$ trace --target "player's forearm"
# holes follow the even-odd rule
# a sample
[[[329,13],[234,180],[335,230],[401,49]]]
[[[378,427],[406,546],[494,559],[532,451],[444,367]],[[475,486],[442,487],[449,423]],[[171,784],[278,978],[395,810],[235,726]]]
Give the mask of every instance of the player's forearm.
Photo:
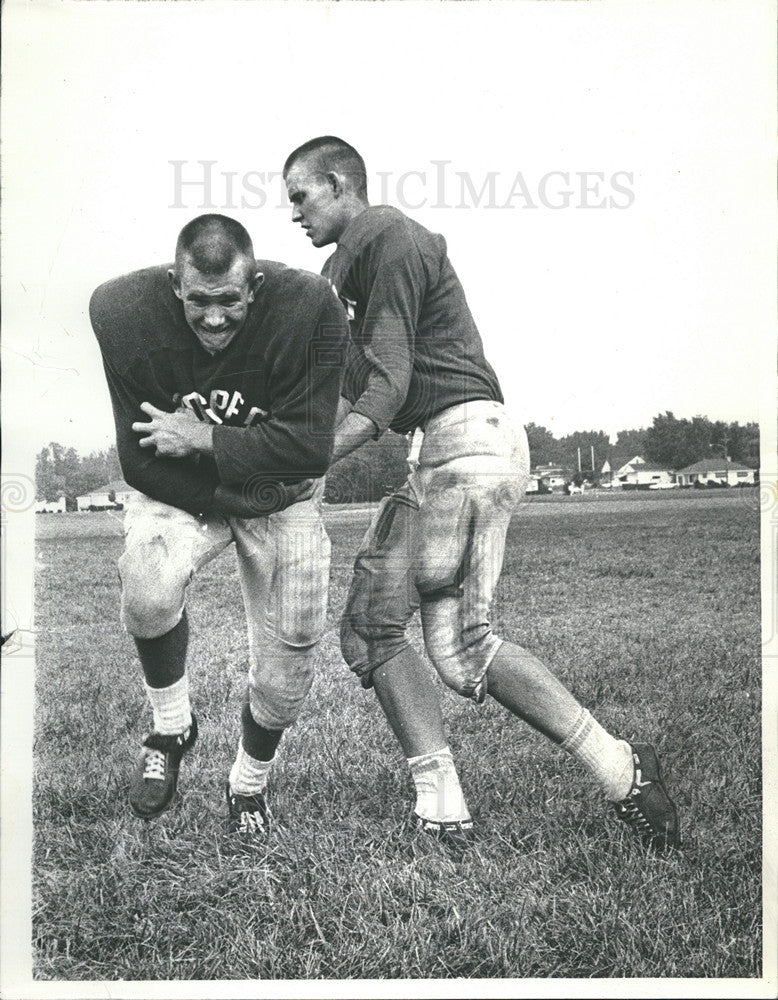
[[[336,429],[331,465],[357,449],[367,441],[375,439],[377,432],[376,424],[368,417],[360,413],[350,412]]]
[[[213,428],[213,453],[221,483],[229,488],[241,488],[247,483],[268,478],[282,480],[288,483],[324,475],[330,462],[333,435],[331,415],[321,428],[312,421],[301,420],[294,423],[287,423],[281,420],[269,420],[251,428],[242,428],[219,425]]]
[[[339,394],[340,370],[334,366],[319,369],[292,389],[296,392],[281,400],[273,416],[251,427],[245,428],[217,425],[212,430],[213,454],[222,484],[231,487],[240,487],[249,480],[259,477],[276,478],[288,482],[323,476],[330,464]]]

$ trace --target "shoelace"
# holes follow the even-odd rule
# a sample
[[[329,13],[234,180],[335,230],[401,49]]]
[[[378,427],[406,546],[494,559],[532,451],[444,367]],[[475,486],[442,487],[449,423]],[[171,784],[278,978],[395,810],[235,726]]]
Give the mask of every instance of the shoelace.
[[[241,811],[240,817],[240,831],[243,833],[256,833],[264,831],[265,826],[264,821],[261,815],[258,811],[253,812],[245,811]]]
[[[147,749],[143,777],[144,779],[161,780],[165,780],[165,754],[160,751],[152,749]]]
[[[654,831],[651,825],[634,801],[629,800],[621,804],[621,808],[622,814],[629,824],[633,826],[640,834],[653,834]]]

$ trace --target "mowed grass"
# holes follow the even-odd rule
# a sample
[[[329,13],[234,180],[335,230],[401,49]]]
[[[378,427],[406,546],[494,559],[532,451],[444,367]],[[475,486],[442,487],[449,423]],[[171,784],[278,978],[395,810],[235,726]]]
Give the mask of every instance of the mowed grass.
[[[726,494],[526,506],[513,521],[493,619],[498,632],[540,654],[605,725],[627,739],[651,740],[660,748],[669,785],[681,810],[685,847],[664,857],[647,854],[610,814],[593,783],[571,759],[492,702],[479,707],[440,687],[452,747],[478,828],[478,843],[457,856],[405,828],[413,799],[408,773],[372,693],[363,691],[343,666],[337,645],[337,621],[366,514],[328,514],[333,547],[330,618],[317,678],[300,720],[285,736],[269,793],[279,827],[266,847],[237,846],[224,832],[223,786],[238,740],[238,713],[246,677],[247,641],[234,557],[227,552],[201,571],[190,589],[192,701],[201,721],[201,739],[184,763],[176,807],[151,824],[134,818],[125,803],[128,777],[150,719],[132,643],[119,627],[115,562],[121,550],[121,521],[104,514],[39,519],[36,676],[34,918],[35,975],[41,979],[102,980],[442,977],[760,977],[761,969],[760,660],[758,510],[754,490]]]

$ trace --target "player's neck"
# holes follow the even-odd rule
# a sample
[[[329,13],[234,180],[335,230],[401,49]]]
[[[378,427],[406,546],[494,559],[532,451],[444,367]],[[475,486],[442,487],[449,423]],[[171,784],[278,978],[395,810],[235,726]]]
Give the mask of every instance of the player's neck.
[[[346,205],[342,216],[344,224],[342,229],[338,237],[338,243],[343,234],[353,221],[364,213],[370,207],[369,202],[355,197],[351,197]]]

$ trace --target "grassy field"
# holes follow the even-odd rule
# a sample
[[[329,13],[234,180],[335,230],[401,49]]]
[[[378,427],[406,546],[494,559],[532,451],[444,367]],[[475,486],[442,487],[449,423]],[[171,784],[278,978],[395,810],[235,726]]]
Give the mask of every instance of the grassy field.
[[[115,562],[121,550],[121,518],[105,514],[39,517],[38,522],[33,921],[36,977],[67,980],[268,979],[434,977],[757,977],[761,975],[761,814],[758,500],[754,491],[692,494],[528,505],[514,519],[493,618],[497,631],[541,655],[606,726],[623,737],[656,742],[681,813],[686,847],[666,857],[647,856],[614,818],[578,765],[492,702],[479,708],[440,687],[453,750],[479,831],[477,843],[458,857],[404,828],[413,801],[406,769],[373,696],[352,680],[339,657],[336,622],[367,513],[329,512],[334,557],[330,617],[318,676],[302,717],[286,736],[271,785],[272,805],[280,825],[267,847],[237,847],[224,833],[223,783],[235,751],[247,653],[242,602],[230,552],[203,569],[190,589],[190,675],[202,739],[183,765],[178,804],[153,824],[136,820],[125,805],[128,775],[150,721],[132,644],[119,627]]]

